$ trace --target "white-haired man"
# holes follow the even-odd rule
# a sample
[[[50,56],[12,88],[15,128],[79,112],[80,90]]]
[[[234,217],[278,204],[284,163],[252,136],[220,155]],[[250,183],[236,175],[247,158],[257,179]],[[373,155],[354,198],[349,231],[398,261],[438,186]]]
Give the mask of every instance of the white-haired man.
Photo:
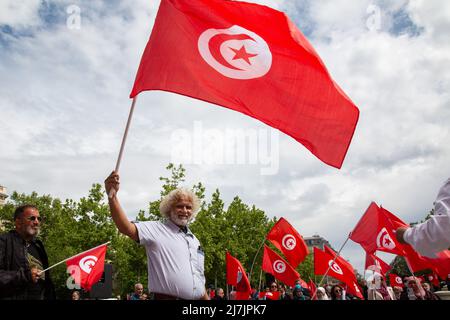
[[[160,206],[161,215],[167,219],[163,222],[153,221],[131,223],[120,205],[117,195],[119,188],[119,175],[113,171],[105,181],[106,192],[109,196],[112,189],[116,191],[109,201],[111,216],[119,231],[134,240],[145,246],[148,262],[148,287],[157,300],[186,299],[190,300],[209,299],[205,288],[204,265],[204,254],[201,248],[199,241],[188,228],[188,224],[195,216],[200,207],[198,198],[192,191],[180,188],[172,191],[162,199]]]

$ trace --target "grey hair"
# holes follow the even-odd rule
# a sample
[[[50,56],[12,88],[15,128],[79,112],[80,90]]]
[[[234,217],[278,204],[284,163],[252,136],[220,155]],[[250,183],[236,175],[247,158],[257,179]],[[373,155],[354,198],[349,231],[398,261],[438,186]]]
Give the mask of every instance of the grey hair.
[[[186,188],[178,188],[173,190],[161,200],[160,207],[160,212],[163,217],[169,218],[171,211],[175,206],[179,200],[183,198],[187,198],[191,202],[192,206],[192,214],[191,219],[194,219],[198,212],[200,208],[200,201],[196,194],[193,191]]]

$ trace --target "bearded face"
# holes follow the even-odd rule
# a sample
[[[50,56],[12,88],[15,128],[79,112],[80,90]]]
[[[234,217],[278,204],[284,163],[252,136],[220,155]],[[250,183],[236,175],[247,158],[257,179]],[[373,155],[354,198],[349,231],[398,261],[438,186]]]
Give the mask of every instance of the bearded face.
[[[174,208],[172,208],[170,215],[170,220],[177,225],[181,227],[186,227],[189,222],[192,216],[192,201],[184,197],[183,197],[175,204]]]
[[[30,240],[35,239],[39,235],[41,218],[37,209],[31,208],[26,208],[21,217],[17,219],[16,224],[16,229],[25,239]]]

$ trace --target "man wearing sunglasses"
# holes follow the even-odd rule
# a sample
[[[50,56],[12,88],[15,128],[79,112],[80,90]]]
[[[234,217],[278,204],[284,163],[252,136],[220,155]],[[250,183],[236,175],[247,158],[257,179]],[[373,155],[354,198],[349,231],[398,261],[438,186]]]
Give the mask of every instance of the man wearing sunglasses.
[[[43,243],[37,239],[40,230],[41,218],[37,207],[33,205],[24,205],[16,208],[14,215],[15,230],[0,235],[0,299],[15,300],[32,300],[55,299],[55,294],[54,287],[50,277],[49,271],[39,274],[40,271],[48,268],[48,258]]]

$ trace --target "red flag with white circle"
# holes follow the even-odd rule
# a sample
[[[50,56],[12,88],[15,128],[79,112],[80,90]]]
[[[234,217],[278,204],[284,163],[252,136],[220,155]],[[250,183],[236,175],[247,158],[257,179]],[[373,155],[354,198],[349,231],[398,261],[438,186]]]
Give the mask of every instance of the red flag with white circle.
[[[390,286],[393,287],[395,286],[399,287],[403,287],[403,281],[401,277],[396,274],[392,273],[390,275],[389,273]]]
[[[162,0],[159,8],[150,39],[144,51],[131,94],[131,98],[146,90],[161,90],[176,93],[215,104],[243,113],[283,132],[302,144],[320,160],[337,168],[341,167],[353,136],[359,116],[358,108],[334,81],[320,57],[304,35],[285,14],[265,6],[238,1],[208,0]]]
[[[263,271],[271,274],[277,279],[290,286],[294,286],[296,280],[300,278],[299,273],[287,262],[271,249],[265,245],[264,248],[264,252],[262,266]]]
[[[228,252],[226,254],[226,274],[227,284],[231,285],[236,287],[236,300],[249,300],[251,289],[250,283],[245,271],[242,265],[239,260],[234,257]]]
[[[306,258],[309,253],[308,247],[299,233],[292,226],[286,219],[280,218],[277,222],[272,228],[267,235],[267,239],[272,242],[273,245],[283,252],[292,267],[296,268]]]
[[[338,260],[334,261],[334,256],[315,247],[314,248],[314,273],[317,275],[324,275],[328,271],[328,275],[347,284],[350,287],[354,288],[354,285],[357,281],[354,271],[353,267],[349,268],[346,264],[339,263]]]
[[[395,235],[395,230],[401,226],[409,226],[391,213],[383,208],[381,208],[374,202],[372,202],[350,235],[350,239],[360,244],[367,253],[373,253],[377,250],[399,255],[405,255],[402,244],[397,241]]]
[[[104,271],[104,264],[107,247],[107,245],[105,244],[79,254],[73,257],[66,261],[67,268],[70,268],[72,276],[76,282],[84,289],[88,292],[92,286],[100,280]]]

